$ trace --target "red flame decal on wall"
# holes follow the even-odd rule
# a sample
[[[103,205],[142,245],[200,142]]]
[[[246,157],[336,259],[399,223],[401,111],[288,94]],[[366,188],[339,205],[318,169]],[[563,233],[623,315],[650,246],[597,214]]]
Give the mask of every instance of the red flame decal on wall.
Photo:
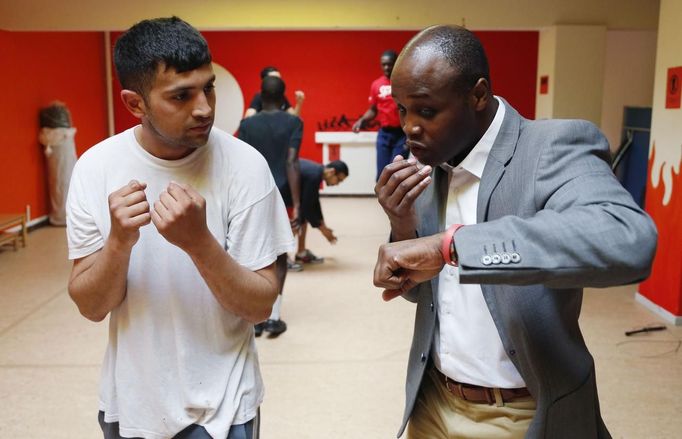
[[[656,224],[658,231],[658,245],[651,276],[640,285],[639,292],[650,300],[676,316],[682,316],[682,197],[680,193],[682,186],[681,172],[673,173],[672,183],[673,193],[668,205],[663,205],[663,199],[665,191],[665,185],[662,174],[666,166],[654,171],[651,167],[655,161],[656,149],[655,142],[652,143],[652,155],[649,160],[645,208]],[[660,177],[658,187],[653,187],[651,180],[652,172],[658,172]]]

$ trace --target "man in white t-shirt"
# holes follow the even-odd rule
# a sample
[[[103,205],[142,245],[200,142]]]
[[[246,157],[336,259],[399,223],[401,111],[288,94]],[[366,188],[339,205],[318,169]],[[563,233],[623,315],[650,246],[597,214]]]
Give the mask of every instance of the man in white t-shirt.
[[[214,79],[209,49],[204,38],[186,22],[174,17],[141,21],[122,35],[116,43],[114,59],[122,90],[121,97],[127,109],[141,121],[139,125],[97,144],[80,157],[73,174],[67,205],[67,230],[70,258],[74,260],[68,291],[84,317],[97,322],[110,315],[109,342],[103,364],[98,418],[105,438],[258,438],[258,409],[264,396],[252,326],[268,317],[279,290],[274,265],[277,256],[293,249],[294,242],[284,205],[264,159],[252,147],[213,127],[215,102]]]

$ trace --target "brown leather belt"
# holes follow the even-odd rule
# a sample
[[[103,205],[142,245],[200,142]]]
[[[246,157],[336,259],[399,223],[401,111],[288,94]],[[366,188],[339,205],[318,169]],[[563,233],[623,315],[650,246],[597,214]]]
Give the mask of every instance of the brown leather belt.
[[[462,383],[453,380],[441,373],[437,368],[433,367],[433,369],[439,377],[439,381],[443,383],[448,391],[457,397],[473,403],[485,403],[492,405],[497,403],[495,395],[498,391],[502,403],[506,403],[523,398],[527,398],[531,395],[527,388],[520,388],[506,389],[502,388],[498,389]]]

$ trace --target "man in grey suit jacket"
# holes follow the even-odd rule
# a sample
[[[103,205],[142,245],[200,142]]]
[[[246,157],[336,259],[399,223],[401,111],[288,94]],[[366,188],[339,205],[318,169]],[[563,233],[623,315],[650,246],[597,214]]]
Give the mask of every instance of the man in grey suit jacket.
[[[437,26],[422,31],[407,44],[396,63],[391,80],[408,144],[416,160],[399,157],[384,169],[375,190],[390,221],[392,242],[381,246],[374,276],[375,285],[384,289],[385,301],[401,295],[418,304],[408,368],[405,415],[398,436],[402,435],[409,419],[408,438],[490,437],[567,438],[610,437],[600,415],[593,361],[578,327],[583,287],[601,287],[642,281],[649,273],[657,238],[653,223],[614,178],[609,166],[609,144],[590,122],[571,120],[530,121],[521,117],[506,101],[492,94],[486,57],[481,44],[471,32],[459,27]]]

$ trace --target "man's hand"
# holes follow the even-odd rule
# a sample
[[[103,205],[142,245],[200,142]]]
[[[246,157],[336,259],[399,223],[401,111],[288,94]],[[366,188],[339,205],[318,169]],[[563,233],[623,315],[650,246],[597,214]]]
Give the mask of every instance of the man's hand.
[[[295,99],[297,103],[301,104],[305,100],[305,96],[304,92],[300,90],[296,90],[295,93]]]
[[[154,208],[151,213],[151,219],[161,235],[169,242],[189,253],[205,244],[207,239],[213,239],[206,222],[206,201],[198,192],[188,185],[171,182],[165,191],[160,194],[159,200],[154,203]]]
[[[120,245],[124,249],[129,250],[133,247],[140,237],[139,231],[140,227],[150,223],[151,219],[150,212],[150,207],[145,195],[146,184],[132,179],[127,185],[111,193],[108,198],[111,223],[111,231],[108,239],[113,243]]]
[[[431,279],[438,275],[444,266],[444,261],[440,251],[440,245],[444,233],[440,233],[432,236],[385,244],[380,247],[374,273],[374,285],[385,289],[382,296],[385,301],[391,300],[398,296],[403,294],[420,283]]]
[[[292,232],[296,237],[301,230],[300,207],[295,205],[292,209],[292,216],[290,219],[290,224],[292,231]]]
[[[320,225],[319,229],[320,231],[330,244],[336,244],[338,238],[334,235],[333,230],[325,226]]]
[[[375,186],[375,192],[381,205],[388,217],[390,222],[394,240],[414,238],[417,225],[417,217],[414,207],[415,200],[431,182],[430,173],[432,169],[431,166],[418,167],[416,160],[412,159],[406,160],[399,155],[394,158],[393,162],[386,166],[382,172]]]
[[[363,127],[365,123],[365,120],[362,118],[360,118],[353,124],[352,129],[353,132],[358,133]]]

